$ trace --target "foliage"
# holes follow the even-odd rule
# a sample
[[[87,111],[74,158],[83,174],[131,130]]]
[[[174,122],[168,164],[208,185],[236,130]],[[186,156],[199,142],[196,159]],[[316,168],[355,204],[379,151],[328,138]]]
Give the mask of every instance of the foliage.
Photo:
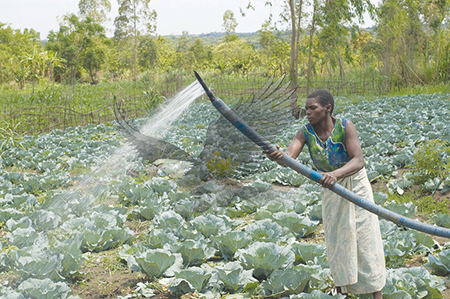
[[[110,12],[111,8],[111,4],[109,0],[80,0],[78,4],[80,15],[91,18],[96,22],[101,23],[107,20],[107,13]]]
[[[209,161],[208,160],[207,167],[209,171],[210,171],[213,176],[220,177],[224,177],[232,175],[234,172],[233,164],[230,157],[224,159],[220,157],[220,153],[217,151],[212,155],[216,156],[214,158]]]
[[[414,155],[415,164],[411,166],[415,168],[412,171],[415,182],[419,184],[423,184],[430,180],[437,179],[439,181],[438,185],[445,179],[450,176],[450,145],[448,141],[438,139],[434,139],[423,143],[418,147],[417,151]]]
[[[442,276],[447,275],[450,273],[450,261],[449,256],[450,252],[449,248],[440,252],[439,253],[437,259],[434,255],[430,254],[428,256],[429,263],[425,264],[425,267],[429,269],[434,273]]]
[[[59,53],[64,60],[65,64],[65,69],[57,69],[55,76],[59,76],[66,75],[67,83],[74,84],[79,71],[79,67],[83,64],[89,72],[92,80],[94,80],[94,75],[100,67],[105,58],[106,44],[107,44],[106,37],[104,34],[105,30],[102,26],[94,22],[94,20],[88,17],[83,21],[75,14],[65,16],[64,20],[65,24],[61,26],[59,32],[51,31],[45,47],[49,50]]]
[[[213,76],[231,74],[263,76],[288,72],[299,79],[299,87],[330,86],[329,82],[314,84],[312,78],[339,78],[343,81],[337,85],[349,84],[354,80],[366,94],[373,83],[377,94],[425,85],[438,85],[446,82],[449,76],[449,29],[445,24],[449,14],[448,1],[385,1],[376,7],[369,1],[340,0],[317,5],[318,1],[288,1],[280,22],[275,24],[269,19],[258,32],[249,34],[235,33],[236,21],[232,12],[228,10],[224,15],[224,32],[198,35],[190,35],[186,32],[179,36],[164,37],[156,34],[157,12],[151,8],[151,0],[120,0],[117,17],[114,21],[115,29],[114,37],[105,37],[103,29],[106,13],[112,8],[109,0],[81,0],[78,5],[79,9],[78,15],[73,14],[65,15],[59,28],[53,29],[44,45],[38,33],[31,29],[22,32],[0,23],[0,83],[6,86],[14,79],[21,88],[44,81],[69,82],[73,84],[77,81],[96,83],[102,81],[122,79],[130,79],[134,82],[148,75],[176,81],[194,69],[201,70]],[[375,23],[373,28],[363,28],[362,17],[365,12],[369,12]],[[289,65],[291,61],[297,60],[301,63]],[[253,7],[249,0],[248,10]],[[266,1],[269,6],[274,1]]]
[[[416,204],[418,208],[418,211],[421,212],[426,215],[431,215],[443,213],[444,214],[449,214],[450,200],[448,197],[443,199],[442,201],[438,201],[434,200],[431,196],[426,196],[416,200]]]

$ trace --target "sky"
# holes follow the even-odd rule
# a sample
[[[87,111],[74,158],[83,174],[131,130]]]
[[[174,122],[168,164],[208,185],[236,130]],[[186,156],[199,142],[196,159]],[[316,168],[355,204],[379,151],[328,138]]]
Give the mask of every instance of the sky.
[[[241,17],[240,8],[245,8],[249,0],[151,0],[150,5],[157,13],[157,27],[156,34],[161,35],[181,35],[185,30],[190,34],[198,34],[214,32],[223,32],[223,15],[226,10],[231,10],[234,14],[237,22],[236,33],[256,32],[260,29],[262,24],[268,19],[270,14],[278,16],[282,10],[283,0],[275,0],[272,7],[264,5],[265,0],[252,0],[256,10],[246,10],[246,17]],[[46,39],[50,30],[58,31],[59,27],[59,19],[64,15],[70,13],[78,14],[78,0],[0,0],[0,23],[5,23],[16,29],[32,28],[41,34],[41,39]],[[110,0],[112,7],[109,17],[113,20],[117,13],[118,4],[116,0]],[[113,28],[112,23],[106,26],[110,30],[108,35],[112,35]]]
[[[263,23],[268,19],[271,13],[276,21],[280,21],[279,15],[282,11],[283,0],[272,0],[273,6],[264,5],[267,0],[251,0],[255,10],[245,10],[249,0],[151,0],[150,6],[158,13],[156,34],[161,35],[181,35],[185,30],[190,34],[199,34],[215,32],[224,32],[223,26],[223,16],[226,10],[231,10],[234,14],[237,22],[236,33],[251,33],[260,30]],[[50,30],[58,31],[59,27],[59,21],[63,15],[71,13],[78,14],[78,0],[0,0],[0,23],[6,23],[14,29],[20,29],[31,28],[40,33],[41,39],[46,39]],[[113,20],[117,15],[118,5],[116,0],[110,0],[112,7],[109,17]],[[113,35],[112,21],[106,26],[108,37]],[[240,12],[241,7],[247,14],[243,17]],[[372,24],[368,22],[362,27],[367,27]]]

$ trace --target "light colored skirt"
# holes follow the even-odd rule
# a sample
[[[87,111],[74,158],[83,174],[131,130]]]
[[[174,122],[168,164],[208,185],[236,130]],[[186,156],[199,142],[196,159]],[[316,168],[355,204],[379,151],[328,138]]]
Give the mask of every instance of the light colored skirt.
[[[367,294],[381,291],[385,284],[386,279],[385,260],[378,216],[350,202],[325,187],[322,192],[322,209],[325,239],[329,264],[335,285],[341,287],[343,293],[360,294]],[[373,195],[371,186],[364,168],[356,174],[338,181],[339,184],[368,201],[373,202]]]

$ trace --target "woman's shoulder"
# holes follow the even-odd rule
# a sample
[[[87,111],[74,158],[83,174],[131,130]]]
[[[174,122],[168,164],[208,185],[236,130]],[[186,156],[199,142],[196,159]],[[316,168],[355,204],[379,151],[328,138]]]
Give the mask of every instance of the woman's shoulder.
[[[348,124],[353,125],[352,121],[351,120],[344,117],[341,117],[337,118],[337,122],[338,120],[339,122],[340,123],[342,127],[347,128],[347,126]]]
[[[309,122],[305,124],[300,128],[299,132],[300,131],[301,131],[306,135],[308,133],[314,133],[314,131],[312,126]]]
[[[341,122],[341,124],[345,126],[350,120],[344,117],[340,117],[336,119]]]

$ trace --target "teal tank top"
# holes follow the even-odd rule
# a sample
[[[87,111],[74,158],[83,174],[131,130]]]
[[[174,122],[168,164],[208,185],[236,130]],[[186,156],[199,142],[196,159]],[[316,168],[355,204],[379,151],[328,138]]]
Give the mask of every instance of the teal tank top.
[[[348,119],[344,118],[337,118],[333,129],[329,137],[326,142],[323,142],[316,134],[313,128],[309,123],[303,126],[302,128],[310,154],[316,169],[323,172],[329,172],[344,166],[350,159],[347,152],[345,144],[345,133]]]

